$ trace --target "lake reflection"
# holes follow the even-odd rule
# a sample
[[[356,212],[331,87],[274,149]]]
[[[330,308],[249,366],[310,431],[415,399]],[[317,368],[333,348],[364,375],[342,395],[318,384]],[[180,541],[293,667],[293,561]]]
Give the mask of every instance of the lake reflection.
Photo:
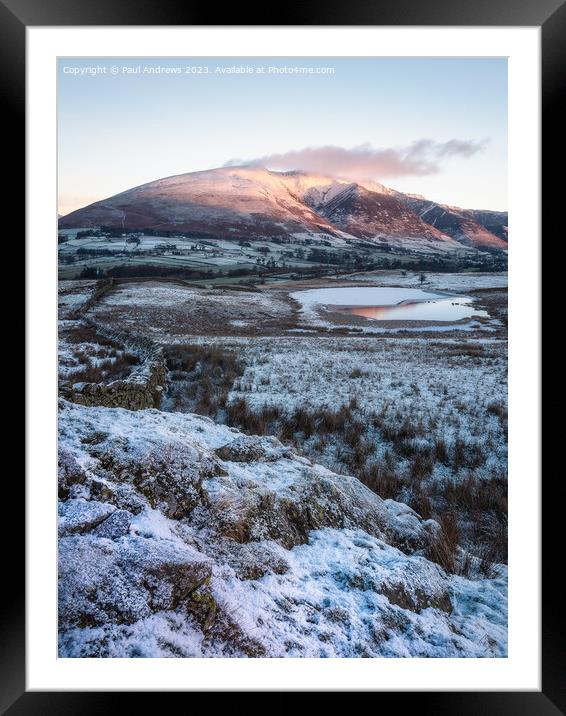
[[[472,299],[468,297],[450,297],[432,300],[412,301],[406,301],[393,305],[371,306],[328,306],[331,310],[381,321],[455,321],[475,317],[490,317],[486,311],[475,308]]]

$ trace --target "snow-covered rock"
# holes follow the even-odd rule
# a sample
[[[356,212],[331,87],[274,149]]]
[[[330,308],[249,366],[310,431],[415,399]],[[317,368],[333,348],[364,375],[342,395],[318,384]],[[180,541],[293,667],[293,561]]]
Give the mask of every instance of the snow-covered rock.
[[[118,542],[86,535],[61,538],[59,545],[59,617],[60,629],[72,626],[91,626],[110,623],[133,623],[159,611],[177,609],[198,588],[211,577],[210,561],[190,547],[164,540],[159,541],[135,536],[122,538]]]
[[[96,527],[110,516],[114,512],[116,508],[112,505],[91,500],[88,501],[82,498],[78,498],[59,503],[59,535],[61,536],[81,532],[81,533],[89,531]]]
[[[290,456],[293,452],[291,449],[285,447],[280,441],[273,437],[253,436],[242,435],[216,450],[216,453],[221,459],[234,462],[255,462],[260,460],[271,461]]]
[[[506,575],[502,567],[495,579],[470,580],[451,576],[423,556],[427,541],[438,526],[400,503],[382,500],[353,477],[338,475],[306,460],[274,439],[248,437],[199,416],[153,410],[131,411],[60,402],[60,439],[63,476],[81,475],[60,493],[60,656],[298,656],[323,657],[390,656],[503,656],[506,652]]]
[[[116,539],[129,533],[133,515],[127,510],[120,509],[115,511],[92,531],[94,536],[112,539]]]

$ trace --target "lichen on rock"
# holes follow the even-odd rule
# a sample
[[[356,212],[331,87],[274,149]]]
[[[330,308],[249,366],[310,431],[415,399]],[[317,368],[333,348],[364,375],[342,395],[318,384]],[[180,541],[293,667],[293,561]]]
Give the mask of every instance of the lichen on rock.
[[[505,572],[502,567],[496,578],[471,580],[451,575],[424,557],[426,545],[439,526],[401,503],[382,499],[353,477],[337,474],[312,463],[271,439],[238,435],[234,430],[195,415],[145,410],[134,412],[118,408],[88,407],[62,400],[60,406],[60,460],[59,619],[61,656],[228,656],[242,657],[477,656],[503,656],[506,647]]]

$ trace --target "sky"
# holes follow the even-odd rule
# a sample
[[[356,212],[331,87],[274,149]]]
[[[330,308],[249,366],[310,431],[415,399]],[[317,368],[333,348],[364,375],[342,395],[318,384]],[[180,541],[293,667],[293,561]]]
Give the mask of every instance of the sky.
[[[59,214],[65,213],[158,178],[233,164],[255,164],[283,170],[297,169],[362,180],[372,179],[404,192],[420,194],[441,203],[468,208],[507,210],[507,60],[500,58],[111,58],[60,58],[58,62],[58,168]]]

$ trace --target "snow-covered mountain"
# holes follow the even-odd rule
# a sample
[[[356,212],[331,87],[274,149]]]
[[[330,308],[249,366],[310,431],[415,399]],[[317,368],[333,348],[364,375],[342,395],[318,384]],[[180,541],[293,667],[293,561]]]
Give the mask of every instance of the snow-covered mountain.
[[[451,206],[438,204],[420,197],[414,197],[407,195],[404,200],[408,208],[416,213],[425,221],[446,235],[450,236],[463,245],[479,248],[505,250],[507,246],[507,226],[508,218],[506,212],[502,212],[483,210],[467,210]]]
[[[456,209],[395,191],[376,182],[362,182],[312,175],[301,172],[277,172],[258,167],[226,167],[174,176],[147,183],[75,211],[59,220],[60,228],[104,226],[190,232],[200,236],[254,240],[270,237],[305,236],[372,241],[394,245],[450,251],[465,247],[506,250],[507,213]]]

